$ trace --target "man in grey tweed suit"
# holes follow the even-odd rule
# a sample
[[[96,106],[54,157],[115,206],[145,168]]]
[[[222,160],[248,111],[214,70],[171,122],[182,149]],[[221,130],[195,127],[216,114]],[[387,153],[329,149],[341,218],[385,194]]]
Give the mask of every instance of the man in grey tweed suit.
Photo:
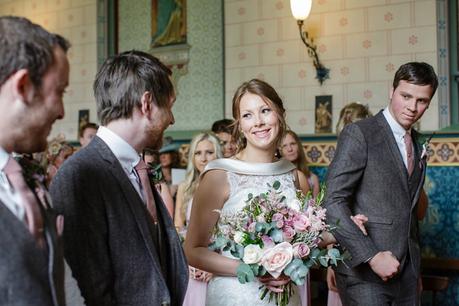
[[[336,268],[336,281],[342,301],[344,305],[417,305],[419,292],[418,284],[420,268],[420,253],[416,212],[418,200],[425,176],[426,161],[419,135],[412,127],[415,122],[420,119],[428,107],[438,85],[437,77],[432,67],[426,63],[412,62],[401,66],[395,74],[388,107],[373,117],[348,125],[340,135],[335,156],[329,168],[327,179],[327,192],[324,205],[327,209],[327,223],[334,225],[339,221],[337,230],[333,233],[342,248],[350,252],[351,258]],[[366,226],[368,235],[364,235],[349,217],[358,214],[364,214],[369,218]]]
[[[45,196],[46,192],[42,181],[34,178],[37,169],[29,159],[23,157],[19,163],[12,158],[12,152],[29,154],[44,151],[47,146],[47,137],[54,122],[64,117],[63,95],[69,79],[69,65],[66,53],[69,45],[62,37],[49,33],[41,27],[24,18],[5,16],[0,18],[0,305],[17,306],[65,306],[64,289],[64,263],[61,234],[63,221],[61,216],[57,216]]]
[[[80,150],[64,163],[53,180],[50,189],[56,207],[66,218],[64,233],[66,257],[80,288],[87,306],[109,306],[182,305],[188,278],[188,267],[174,226],[158,192],[150,183],[146,184],[138,168],[141,152],[146,148],[160,148],[163,132],[174,120],[171,109],[175,100],[174,88],[170,79],[171,71],[154,57],[146,53],[138,51],[128,51],[107,59],[98,72],[94,85],[98,114],[101,124],[96,136],[89,145]]]

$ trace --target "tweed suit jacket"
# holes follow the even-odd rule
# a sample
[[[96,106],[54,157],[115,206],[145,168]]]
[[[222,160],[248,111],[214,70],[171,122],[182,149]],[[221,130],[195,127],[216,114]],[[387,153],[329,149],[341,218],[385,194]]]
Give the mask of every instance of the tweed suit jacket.
[[[140,306],[147,305],[181,305],[185,294],[188,277],[188,268],[180,242],[168,213],[156,189],[152,187],[157,207],[158,217],[163,226],[161,244],[166,250],[168,257],[167,266],[161,268],[151,231],[151,220],[143,202],[111,150],[99,137],[95,137],[89,145],[79,151],[64,163],[53,180],[50,189],[56,208],[64,214],[66,222],[64,231],[65,245],[65,255],[81,290],[82,295],[88,306],[120,305]]]
[[[391,129],[381,111],[376,116],[348,125],[339,136],[337,149],[327,175],[327,191],[324,204],[327,209],[327,224],[339,225],[333,233],[342,248],[350,252],[351,259],[338,266],[337,270],[342,273],[355,276],[367,281],[382,282],[366,262],[380,251],[391,251],[401,264],[401,272],[406,261],[411,263],[410,271],[418,276],[420,267],[420,254],[416,213],[417,204],[425,176],[426,160],[420,159],[421,148],[418,142],[419,136],[413,129],[412,134],[414,148],[415,163],[413,174],[410,179]],[[363,214],[368,217],[368,221],[365,225],[369,236],[364,236],[350,218],[350,215]]]
[[[62,242],[56,231],[56,214],[49,205],[51,203],[46,203],[47,208],[41,207],[44,224],[44,232],[46,243],[46,249],[39,248],[34,238],[29,231],[26,224],[15,216],[0,199],[0,305],[17,306],[65,306],[64,285],[64,259]]]

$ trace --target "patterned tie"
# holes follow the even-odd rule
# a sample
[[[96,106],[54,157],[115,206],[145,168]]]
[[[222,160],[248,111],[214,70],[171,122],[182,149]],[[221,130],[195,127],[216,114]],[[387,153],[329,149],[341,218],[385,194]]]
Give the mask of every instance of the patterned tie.
[[[409,132],[406,132],[404,139],[406,149],[407,157],[407,168],[409,176],[411,176],[412,173],[414,168],[414,160],[413,149],[412,138]]]
[[[9,157],[8,161],[4,169],[4,171],[8,178],[14,190],[18,193],[22,200],[26,216],[26,223],[30,232],[34,237],[40,247],[45,248],[45,242],[43,232],[44,227],[42,213],[41,215],[39,204],[35,196],[26,183],[23,177],[22,170],[20,166],[13,158]]]
[[[143,191],[144,196],[146,200],[147,209],[155,224],[156,222],[157,224],[157,214],[156,207],[151,187],[150,180],[149,180],[147,171],[148,167],[142,159],[141,158],[139,162],[135,167],[135,169],[140,179],[140,181]]]

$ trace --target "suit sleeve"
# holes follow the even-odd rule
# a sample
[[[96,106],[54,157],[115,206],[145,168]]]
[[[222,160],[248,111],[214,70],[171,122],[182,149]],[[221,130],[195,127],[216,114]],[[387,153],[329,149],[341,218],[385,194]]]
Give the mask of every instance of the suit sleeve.
[[[65,256],[85,300],[86,305],[95,306],[114,305],[116,301],[111,297],[114,276],[111,269],[111,262],[109,254],[107,218],[105,210],[105,205],[99,185],[102,180],[97,180],[94,176],[100,176],[100,172],[88,166],[84,167],[70,161],[62,166],[57,174],[53,179],[50,189],[53,205],[58,212],[64,215],[64,242]]]
[[[370,237],[364,235],[351,219],[350,217],[354,214],[352,210],[354,196],[359,190],[359,185],[365,171],[367,160],[367,145],[363,134],[359,127],[354,124],[350,124],[342,132],[339,137],[335,156],[329,168],[327,176],[327,190],[324,205],[327,210],[327,223],[333,226],[338,224],[337,228],[332,232],[339,243],[349,251],[352,257],[350,261],[351,267],[355,267],[365,262],[379,252]]]

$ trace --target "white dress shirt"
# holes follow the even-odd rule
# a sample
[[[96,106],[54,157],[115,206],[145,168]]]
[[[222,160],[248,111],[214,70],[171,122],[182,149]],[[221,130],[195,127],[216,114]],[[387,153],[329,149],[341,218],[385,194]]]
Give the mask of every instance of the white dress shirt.
[[[1,146],[0,149],[0,201],[17,217],[21,220],[25,220],[25,211],[21,201],[23,201],[19,194],[15,192],[10,183],[5,173],[4,174],[4,169],[7,163],[10,156]]]
[[[408,164],[406,147],[404,139],[407,132],[411,134],[411,130],[405,130],[393,117],[388,108],[389,107],[386,107],[383,112],[384,117],[385,116],[386,120],[390,126],[391,129],[394,136],[400,152],[404,163],[406,168],[408,169]]]
[[[98,130],[96,135],[104,141],[113,153],[120,163],[124,171],[128,177],[135,189],[143,200],[145,201],[142,191],[140,180],[134,168],[140,160],[140,155],[136,152],[134,148],[123,139],[115,133],[104,126],[100,126]]]

